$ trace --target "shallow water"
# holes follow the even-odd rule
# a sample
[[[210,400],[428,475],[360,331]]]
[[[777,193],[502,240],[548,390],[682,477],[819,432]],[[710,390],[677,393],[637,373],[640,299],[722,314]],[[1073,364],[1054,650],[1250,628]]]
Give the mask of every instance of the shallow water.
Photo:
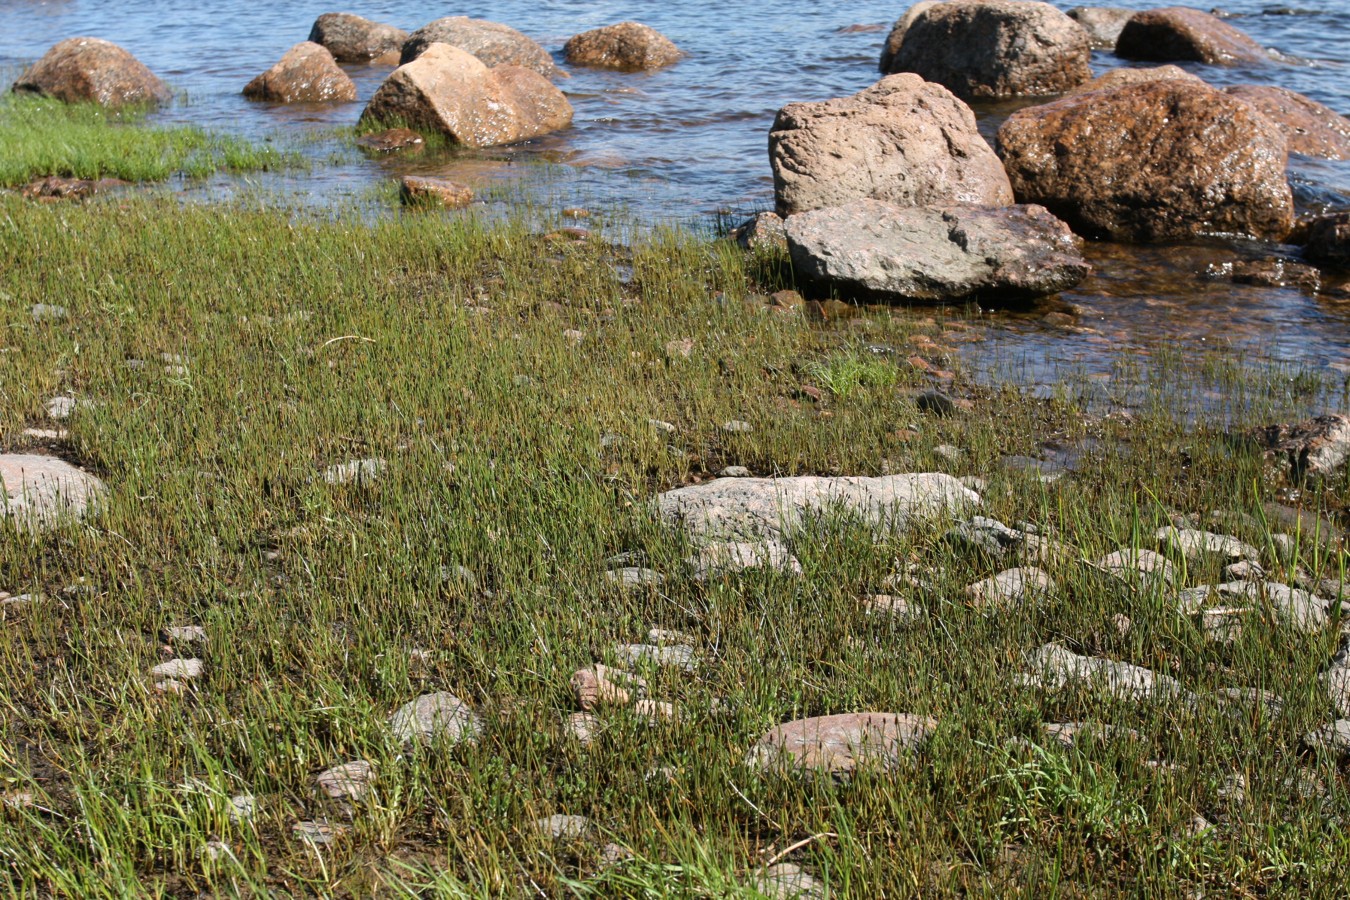
[[[674,67],[645,75],[575,69],[560,84],[576,108],[575,125],[568,131],[515,148],[458,154],[452,161],[368,160],[322,139],[306,148],[319,162],[311,172],[265,180],[267,187],[310,203],[365,196],[396,172],[429,167],[476,186],[564,205],[617,206],[641,220],[710,221],[720,210],[749,211],[773,206],[766,137],[774,112],[786,102],[852,94],[877,80],[876,59],[890,23],[904,11],[905,3],[820,4],[774,0],[745,4],[501,0],[488,6],[435,9],[401,0],[374,0],[352,8],[312,2],[285,4],[126,2],[0,0],[0,69],[15,70],[62,38],[90,34],[122,44],[186,96],[156,117],[262,138],[352,125],[389,68],[350,65],[362,102],[327,107],[258,105],[242,99],[240,88],[307,34],[318,14],[342,8],[411,30],[439,16],[462,14],[509,23],[539,41],[561,62],[561,45],[578,31],[626,19],[641,20],[670,36],[689,56]],[[1138,249],[1099,245],[1089,248],[1098,273],[1077,290],[1032,311],[994,314],[1012,357],[1039,361],[1024,377],[1048,377],[1057,362],[1090,369],[1107,365],[1114,354],[1173,340],[1183,345],[1231,344],[1273,358],[1336,368],[1350,364],[1350,299],[1334,281],[1319,292],[1242,286],[1200,277],[1207,266],[1240,256],[1262,256],[1273,248],[1211,245]],[[1289,60],[1260,67],[1185,66],[1218,86],[1256,82],[1290,87],[1343,112],[1350,112],[1350,10],[1344,0],[1299,0],[1298,9],[1274,9],[1269,0],[1238,0],[1224,6],[1236,25]],[[1301,210],[1350,208],[1350,163],[1294,159],[1289,172]],[[979,108],[982,130],[991,135],[1011,107],[1006,104]],[[1098,72],[1122,63],[1099,50],[1093,62]],[[1053,324],[1044,317],[1055,310],[1070,312],[1075,322]],[[1159,4],[1146,0],[1123,0],[1115,5],[1145,8]]]

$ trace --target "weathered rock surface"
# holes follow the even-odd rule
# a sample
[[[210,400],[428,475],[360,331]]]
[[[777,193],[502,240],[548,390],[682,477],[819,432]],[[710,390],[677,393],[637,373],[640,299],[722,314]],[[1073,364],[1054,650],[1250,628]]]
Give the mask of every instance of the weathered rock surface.
[[[1026,567],[1005,570],[989,578],[967,586],[966,595],[977,607],[1004,607],[1015,606],[1047,595],[1054,590],[1054,583],[1047,573],[1038,568]]]
[[[1333,414],[1320,416],[1295,424],[1277,424],[1249,430],[1244,436],[1247,440],[1268,455],[1287,459],[1293,477],[1297,480],[1305,478],[1325,478],[1338,474],[1350,456],[1350,417]]]
[[[1321,217],[1314,221],[1310,227],[1308,241],[1304,251],[1306,257],[1318,263],[1343,268],[1350,268],[1350,213],[1338,213],[1333,215]]]
[[[1204,585],[1182,591],[1178,596],[1178,611],[1188,615],[1205,612],[1202,608],[1211,597],[1217,597],[1226,602],[1243,604],[1237,609],[1243,613],[1264,607],[1271,609],[1279,620],[1301,631],[1312,632],[1321,630],[1328,622],[1327,601],[1309,592],[1274,582],[1236,581],[1213,585]],[[1218,616],[1211,615],[1213,619],[1232,618],[1233,614]]]
[[[925,9],[910,23],[891,58],[887,72],[914,72],[966,99],[1048,95],[1061,93],[1090,79],[1091,42],[1085,29],[1051,5],[1028,0],[948,0]]]
[[[366,796],[373,780],[373,767],[368,761],[358,760],[330,768],[316,776],[316,788],[321,795],[335,801],[358,802]]]
[[[1111,7],[1088,7],[1080,6],[1067,10],[1067,15],[1086,30],[1093,47],[1099,49],[1114,49],[1120,33],[1127,21],[1135,14],[1135,10]]]
[[[57,43],[14,82],[12,90],[17,93],[34,93],[67,102],[92,102],[106,107],[167,102],[172,96],[168,87],[128,51],[108,41],[90,37],[75,37]]]
[[[1288,151],[1306,156],[1336,160],[1350,159],[1350,121],[1329,108],[1299,93],[1283,88],[1266,85],[1237,85],[1226,88],[1224,92],[1249,104],[1276,126],[1286,138]]]
[[[157,678],[170,678],[180,680],[191,680],[200,676],[204,669],[204,664],[201,659],[195,658],[186,659],[178,658],[154,666],[150,671],[150,676]]]
[[[365,63],[400,52],[409,35],[402,29],[380,23],[349,13],[326,13],[319,16],[312,27],[308,40],[324,46],[338,62]]]
[[[403,45],[400,64],[405,65],[421,56],[434,43],[448,44],[470,53],[488,67],[517,66],[531,70],[547,78],[568,77],[556,65],[549,54],[542,46],[515,29],[500,23],[460,16],[438,19],[412,33]]]
[[[1195,561],[1207,556],[1217,557],[1226,563],[1244,559],[1258,561],[1261,555],[1255,547],[1232,536],[1195,529],[1178,528],[1174,526],[1165,526],[1155,531],[1155,538],[1161,545],[1179,552],[1189,560]]]
[[[415,129],[437,131],[456,143],[472,147],[486,147],[525,140],[567,127],[572,121],[572,107],[563,94],[544,77],[531,70],[512,65],[504,65],[491,69],[470,53],[444,43],[433,44],[413,60],[395,70],[373,96],[362,115],[362,120],[387,121],[398,120]]]
[[[83,517],[104,491],[104,485],[98,478],[55,457],[33,454],[0,454],[0,477],[3,481],[5,501],[0,510],[0,516],[10,517],[21,530],[41,531],[56,524],[63,519]]]
[[[623,671],[599,664],[574,672],[570,682],[574,695],[583,710],[589,711],[608,706],[627,706],[633,701],[635,692],[645,689],[645,682]]]
[[[890,76],[854,96],[817,102],[789,104],[780,110],[770,131],[769,149],[774,178],[777,211],[782,217],[866,197],[903,206],[941,206],[961,204],[1004,206],[1013,202],[1013,192],[1001,162],[978,131],[973,111],[944,88],[914,75]]]
[[[1307,734],[1303,740],[1304,745],[1313,750],[1322,753],[1338,758],[1350,756],[1350,720],[1344,719],[1339,719]]]
[[[395,740],[403,743],[444,741],[448,744],[476,741],[482,727],[479,717],[467,704],[450,692],[436,692],[420,696],[399,708],[390,718],[389,727]]]
[[[308,41],[297,44],[288,50],[275,65],[249,82],[243,89],[243,94],[250,99],[280,103],[308,102],[313,103],[355,101],[357,94],[354,83],[337,64],[332,54],[320,44]]]
[[[1121,68],[1109,70],[1101,75],[1071,90],[1068,94],[1082,94],[1090,91],[1103,90],[1150,82],[1173,80],[1208,86],[1202,78],[1171,64],[1145,68]]]
[[[798,276],[824,287],[887,300],[955,301],[970,300],[1018,300],[1052,294],[1078,284],[1090,271],[1078,250],[1078,241],[1066,225],[1042,207],[1032,205],[997,208],[955,207],[899,207],[873,200],[856,200],[842,206],[811,211],[788,218],[785,225],[790,255]]]
[[[884,770],[895,766],[903,754],[921,746],[938,726],[935,719],[923,716],[878,712],[838,714],[797,720],[777,726],[761,737],[751,749],[746,760],[747,766],[763,770],[782,767],[824,771],[839,776],[848,776],[860,767],[873,767]]]
[[[1139,740],[1140,734],[1133,729],[1103,723],[1086,721],[1076,722],[1042,723],[1042,730],[1045,735],[1067,749],[1088,744],[1102,744],[1121,739]]]
[[[402,202],[408,205],[432,205],[447,208],[461,208],[472,203],[474,196],[472,189],[465,185],[446,179],[427,176],[405,175],[400,180],[400,195]]]
[[[1151,61],[1193,61],[1219,65],[1230,65],[1270,61],[1267,52],[1245,33],[1212,15],[1199,10],[1182,7],[1168,7],[1138,12],[1125,23],[1116,42],[1115,53],[1125,59]]]
[[[1174,564],[1160,553],[1145,549],[1127,549],[1114,552],[1103,557],[1095,563],[1096,567],[1129,583],[1136,583],[1146,587],[1170,587],[1175,583],[1176,573]]]
[[[752,569],[768,569],[789,574],[800,575],[802,571],[800,562],[781,541],[770,539],[754,541],[717,541],[701,547],[696,555],[685,561],[694,580],[702,580],[719,575],[732,574]]]
[[[627,21],[581,33],[571,38],[565,45],[563,51],[566,60],[573,65],[631,71],[658,69],[676,63],[683,55],[675,44],[655,29],[637,22]]]
[[[729,233],[729,237],[738,243],[743,249],[752,250],[760,248],[771,249],[786,249],[786,238],[784,229],[783,218],[776,213],[767,211],[758,213],[735,228]]]
[[[756,893],[772,900],[824,900],[829,896],[823,884],[799,866],[791,863],[781,863],[768,867],[755,875],[751,882]]]
[[[904,15],[894,23],[885,42],[879,63],[879,70],[883,75],[891,72],[891,65],[896,52],[902,43],[906,33],[916,18],[941,0],[921,0],[908,9]]]
[[[1279,238],[1290,230],[1293,220],[1292,194],[1285,176],[1286,142],[1275,126],[1243,102],[1211,88],[1175,80],[1164,80],[1071,96],[1013,113],[998,132],[997,144],[1019,201],[1043,204],[1082,234],[1119,240],[1161,241],[1214,233],[1233,233]]]
[[[787,478],[741,478],[719,479],[659,494],[653,505],[659,517],[669,524],[683,528],[692,537],[703,541],[734,536],[750,538],[779,537],[800,527],[805,514],[836,510],[859,517],[877,527],[905,527],[912,519],[958,513],[979,505],[979,495],[963,486],[958,480],[941,472],[868,477],[803,476]]]
[[[1077,655],[1061,645],[1051,643],[1027,654],[1028,681],[1045,688],[1060,689],[1075,683],[1082,683],[1117,698],[1135,700],[1158,698],[1192,697],[1176,680],[1143,667],[1103,658]]]
[[[592,832],[593,828],[591,821],[585,816],[556,814],[536,821],[532,824],[532,828],[537,834],[559,842],[572,842],[582,840]]]

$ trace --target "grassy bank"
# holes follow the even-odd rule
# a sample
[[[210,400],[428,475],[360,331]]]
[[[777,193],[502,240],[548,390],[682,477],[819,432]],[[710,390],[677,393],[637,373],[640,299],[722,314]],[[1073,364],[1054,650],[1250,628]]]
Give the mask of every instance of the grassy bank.
[[[1204,523],[1217,511],[1278,576],[1296,566],[1336,574],[1341,559],[1303,535],[1292,558],[1277,555],[1265,503],[1288,496],[1256,457],[1234,451],[1217,429],[1183,427],[1174,401],[1199,373],[1179,358],[1128,416],[1085,410],[1069,387],[1049,402],[963,382],[935,382],[974,405],[943,418],[920,411],[913,394],[936,383],[907,359],[917,353],[941,369],[946,348],[984,336],[960,315],[869,316],[825,328],[803,309],[770,306],[774,267],[678,233],[652,233],[625,250],[473,220],[416,214],[373,225],[134,200],[118,206],[40,207],[0,196],[0,432],[6,451],[56,452],[102,475],[110,490],[96,516],[36,538],[2,526],[0,589],[43,598],[0,607],[0,768],[11,802],[0,816],[0,841],[10,896],[757,897],[756,875],[767,861],[796,863],[837,897],[1331,895],[1350,857],[1342,828],[1350,809],[1343,772],[1300,748],[1300,737],[1334,717],[1316,677],[1337,644],[1337,622],[1311,635],[1253,613],[1235,642],[1212,642],[1166,590],[1124,591],[1078,563],[1122,547],[1157,547],[1152,533],[1178,513]],[[845,521],[823,521],[792,543],[804,574],[751,573],[699,583],[685,575],[686,543],[646,513],[654,492],[708,478],[729,464],[767,475],[941,471],[987,478],[982,514],[1051,531],[1073,553],[1047,565],[1058,589],[1044,602],[993,612],[966,604],[964,587],[1002,567],[939,541],[945,522],[883,538]],[[936,738],[890,773],[864,772],[850,782],[758,774],[742,762],[765,729],[797,717],[862,709],[935,716]],[[701,662],[694,673],[645,669],[655,697],[675,703],[678,717],[651,725],[628,710],[606,712],[591,746],[567,734],[571,675],[656,627],[688,632]],[[1021,687],[1022,654],[1050,641],[1169,673],[1202,698],[1197,704],[1121,702],[1090,691]],[[405,749],[389,736],[387,716],[414,696],[443,689],[464,698],[485,723],[478,743]],[[1293,413],[1286,380],[1219,368],[1246,425]],[[202,625],[207,643],[173,650],[206,664],[187,694],[158,693],[148,671],[166,658],[166,627]],[[354,759],[373,764],[373,789],[348,818],[315,801],[315,774]],[[607,558],[630,550],[667,577],[659,587],[623,590],[605,577]],[[1115,723],[1136,733],[1066,749],[1042,731],[1041,722]],[[1041,455],[1047,440],[1083,453],[1074,471],[1051,482],[1003,457]],[[535,833],[532,822],[557,813],[589,817],[596,833],[565,846]],[[65,437],[30,437],[52,396],[77,398]],[[1281,712],[1223,705],[1213,691],[1253,686],[1283,697]],[[906,597],[923,615],[913,621],[866,613],[861,598],[882,591]],[[329,847],[297,840],[292,825],[324,815],[347,830]],[[380,458],[378,480],[329,484],[328,466]],[[1219,580],[1217,562],[1187,567],[1186,586]],[[883,586],[916,563],[931,587]],[[228,798],[256,797],[251,821],[231,819]],[[37,303],[62,305],[66,316],[32,318]],[[1314,510],[1338,499],[1315,491],[1300,496]]]

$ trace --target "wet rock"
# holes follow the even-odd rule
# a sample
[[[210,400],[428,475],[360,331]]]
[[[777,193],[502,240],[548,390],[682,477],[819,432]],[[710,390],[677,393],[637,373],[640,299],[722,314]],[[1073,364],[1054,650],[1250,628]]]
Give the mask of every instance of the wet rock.
[[[395,70],[373,96],[362,114],[362,121],[398,121],[415,129],[436,131],[456,143],[471,147],[485,147],[522,141],[567,127],[572,121],[572,106],[557,88],[537,72],[510,64],[490,69],[470,53],[447,44],[433,44],[419,56]]]
[[[91,102],[107,107],[163,103],[172,98],[169,88],[130,53],[117,45],[97,38],[75,37],[57,43],[13,83],[14,93],[34,93],[67,102]]]
[[[571,38],[563,48],[564,57],[572,65],[630,71],[658,69],[676,63],[683,55],[675,44],[655,29],[637,22],[627,21],[581,33]]]
[[[183,681],[195,679],[201,675],[204,670],[204,662],[198,658],[189,659],[174,659],[154,666],[150,671],[151,677],[172,679]]]
[[[1028,674],[1026,681],[1039,687],[1058,690],[1079,682],[1115,698],[1130,700],[1192,698],[1178,682],[1168,676],[1156,673],[1147,668],[1103,658],[1077,655],[1061,645],[1049,643],[1027,654]]]
[[[424,147],[425,141],[421,135],[409,128],[393,128],[364,135],[356,139],[356,146],[371,153],[383,154],[406,150],[417,150]]]
[[[679,644],[661,646],[649,644],[616,644],[613,651],[617,658],[631,667],[638,668],[644,665],[677,669],[687,672],[693,672],[697,667],[697,654],[693,647]]]
[[[1238,85],[1226,88],[1225,92],[1251,105],[1262,115],[1276,125],[1286,138],[1288,152],[1311,157],[1338,160],[1350,159],[1350,121],[1329,108],[1299,93],[1283,88],[1265,85]]]
[[[1117,551],[1100,558],[1094,565],[1103,571],[1116,576],[1129,583],[1138,583],[1142,586],[1157,587],[1172,587],[1176,580],[1175,566],[1164,556],[1154,551],[1143,549],[1126,549]]]
[[[877,528],[903,528],[914,518],[958,513],[980,503],[979,495],[963,486],[958,480],[940,472],[872,477],[839,477],[805,476],[790,478],[749,478],[721,479],[667,491],[656,498],[653,505],[659,518],[703,541],[738,535],[749,538],[777,538],[798,528],[806,513],[825,513],[833,509],[859,517]]]
[[[592,830],[592,825],[589,819],[583,816],[575,815],[554,815],[532,822],[532,829],[542,836],[558,842],[573,842],[581,840],[589,836]]]
[[[645,682],[625,672],[600,664],[596,664],[573,674],[570,683],[575,697],[584,711],[591,711],[603,707],[626,706],[632,702],[633,694],[630,688],[637,690],[645,689]]]
[[[281,103],[318,103],[355,101],[357,94],[354,83],[338,65],[329,51],[319,44],[306,41],[291,47],[273,67],[253,79],[243,89],[244,96],[253,100]]]
[[[1173,549],[1192,561],[1208,556],[1218,557],[1226,562],[1232,562],[1240,559],[1259,560],[1260,554],[1256,548],[1232,536],[1194,529],[1184,529],[1173,526],[1164,526],[1155,532],[1155,539],[1162,545]]]
[[[400,178],[400,197],[405,205],[428,205],[446,208],[459,208],[467,206],[472,203],[474,196],[472,189],[465,185],[447,179],[425,176],[405,175]]]
[[[1342,213],[1321,217],[1313,221],[1309,227],[1308,238],[1304,253],[1308,259],[1318,263],[1340,268],[1350,268],[1350,213]]]
[[[801,564],[785,545],[775,539],[754,541],[716,541],[700,548],[697,554],[685,562],[695,580],[702,580],[720,575],[733,574],[753,569],[767,569],[793,575],[803,574]]]
[[[1067,10],[1067,15],[1087,31],[1093,48],[1102,49],[1114,49],[1119,35],[1125,24],[1134,14],[1134,10],[1111,7],[1086,7],[1080,6]]]
[[[404,30],[348,13],[326,13],[319,16],[312,27],[308,40],[324,46],[338,62],[355,63],[365,63],[400,52],[409,35]]]
[[[771,129],[769,143],[778,215],[786,216],[867,198],[904,206],[945,206],[961,204],[1004,207],[1013,201],[1012,189],[998,159],[979,133],[973,112],[950,92],[913,74],[890,76],[854,96],[817,102],[788,104],[780,110]]]
[[[859,767],[893,768],[903,754],[914,750],[922,745],[936,728],[937,721],[929,717],[881,712],[864,712],[832,715],[792,721],[775,727],[762,736],[751,749],[745,762],[749,767],[761,770],[783,767],[823,771],[838,776],[849,776]]]
[[[929,7],[911,21],[889,63],[888,73],[911,72],[943,86],[964,99],[1051,95],[1061,93],[1091,78],[1091,43],[1086,29],[1049,4],[1019,0],[950,0]]]
[[[50,200],[82,200],[114,188],[127,186],[128,182],[113,178],[107,178],[94,180],[73,178],[58,176],[49,176],[25,185],[20,191],[21,195],[29,199]]]
[[[765,869],[754,877],[752,884],[756,893],[774,900],[822,900],[829,896],[823,885],[798,865],[789,863],[779,863]]]
[[[1294,287],[1314,294],[1320,287],[1321,279],[1319,271],[1313,267],[1277,257],[1254,260],[1241,260],[1210,267],[1209,275],[1229,278],[1233,283],[1270,287]]]
[[[354,460],[328,467],[323,474],[323,478],[326,483],[335,485],[356,483],[361,484],[371,483],[379,479],[384,473],[387,468],[387,463],[382,458],[365,458],[367,459]]]
[[[1046,596],[1054,590],[1054,584],[1048,574],[1039,568],[1024,567],[1005,570],[990,578],[968,585],[965,590],[966,595],[977,607],[1003,607],[1014,606]]]
[[[554,63],[549,53],[540,45],[515,29],[500,23],[459,16],[438,19],[412,33],[403,46],[399,65],[405,65],[420,57],[435,43],[447,44],[473,55],[487,67],[517,66],[525,68],[547,78],[568,77]]]
[[[1280,238],[1293,226],[1293,200],[1285,175],[1285,139],[1271,123],[1242,101],[1209,87],[1176,80],[1163,80],[1069,96],[1048,104],[1016,111],[999,130],[997,144],[1019,201],[1044,204],[1083,235],[1126,241],[1164,241],[1217,232]]]
[[[1171,64],[1148,68],[1126,68],[1112,69],[1068,92],[1075,95],[1090,92],[1159,81],[1179,81],[1202,86],[1209,86],[1202,78]]]
[[[751,250],[762,248],[767,249],[786,249],[786,237],[781,216],[774,212],[759,212],[738,226],[729,233],[729,237],[744,249]]]
[[[903,16],[894,23],[885,42],[879,62],[879,71],[884,75],[889,74],[896,53],[899,49],[909,28],[918,17],[941,0],[921,0],[908,9]]]
[[[1350,454],[1350,418],[1339,415],[1325,415],[1294,424],[1278,424],[1252,429],[1242,436],[1270,457],[1283,458],[1288,462],[1294,480],[1327,478],[1339,474]]]
[[[1015,206],[996,209],[965,207],[899,207],[873,200],[855,200],[845,205],[797,214],[786,221],[789,252],[798,275],[826,289],[892,301],[914,300],[947,302],[973,300],[1008,301],[1042,297],[1077,285],[1090,271],[1079,252],[1077,240],[1065,224],[1040,206]]]
[[[1116,55],[1124,59],[1150,61],[1193,61],[1216,65],[1233,65],[1269,61],[1270,57],[1262,47],[1243,32],[1212,15],[1198,10],[1180,7],[1169,7],[1138,12],[1127,21],[1121,31],[1115,46]]]
[[[400,707],[391,717],[388,724],[394,739],[401,743],[430,743],[443,741],[448,745],[462,743],[475,743],[482,730],[482,724],[476,713],[463,701],[450,692],[435,692],[422,695]]]
[[[1062,722],[1058,723],[1042,723],[1042,733],[1068,750],[1086,744],[1102,744],[1123,738],[1131,740],[1140,740],[1140,734],[1133,729],[1096,722]]]

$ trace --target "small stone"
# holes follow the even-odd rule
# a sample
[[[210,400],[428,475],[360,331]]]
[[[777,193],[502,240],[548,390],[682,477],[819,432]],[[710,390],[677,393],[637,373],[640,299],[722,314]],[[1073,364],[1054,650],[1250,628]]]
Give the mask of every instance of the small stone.
[[[1097,568],[1116,576],[1129,583],[1138,582],[1141,586],[1171,587],[1176,579],[1176,567],[1163,555],[1151,550],[1130,548],[1116,551],[1101,558],[1094,564]]]
[[[722,431],[726,433],[738,434],[751,432],[754,428],[750,423],[740,420],[729,420],[720,426]]]
[[[938,724],[933,718],[904,714],[866,712],[823,716],[788,722],[771,729],[758,740],[747,755],[746,764],[753,769],[766,770],[785,764],[793,768],[824,771],[839,777],[849,777],[858,767],[871,766],[888,769],[897,765],[901,754],[917,749],[931,734]]]
[[[176,659],[154,666],[150,671],[151,677],[184,680],[191,680],[200,676],[204,668],[204,662],[198,658]]]
[[[1131,700],[1162,699],[1195,699],[1176,680],[1143,667],[1103,658],[1077,655],[1061,645],[1049,643],[1026,655],[1029,672],[1023,683],[1055,690],[1080,683],[1120,699]]]
[[[940,391],[925,391],[916,396],[915,403],[920,411],[933,415],[943,417],[953,415],[957,409],[955,401],[951,397]]]
[[[62,306],[43,303],[33,304],[30,311],[33,320],[37,322],[62,320],[68,317],[68,309]]]
[[[626,567],[606,572],[605,576],[607,581],[626,590],[635,590],[658,587],[664,582],[664,577],[659,573],[651,569],[638,567]]]
[[[677,668],[687,672],[693,672],[697,666],[697,654],[693,647],[687,645],[673,644],[662,646],[650,644],[615,644],[614,655],[628,665],[636,668],[645,664],[660,667]]]
[[[1217,607],[1202,610],[1200,614],[1200,629],[1206,640],[1215,643],[1230,644],[1239,639],[1243,631],[1243,620],[1254,613],[1253,609],[1245,607]]]
[[[648,720],[652,723],[673,720],[676,715],[675,707],[668,702],[644,699],[634,702],[633,709],[635,714]]]
[[[577,741],[583,746],[589,746],[593,744],[600,727],[600,721],[594,714],[586,712],[578,712],[570,715],[567,720],[565,726],[566,733]]]
[[[365,458],[331,466],[324,471],[323,478],[326,483],[335,485],[355,483],[364,484],[373,482],[381,477],[387,468],[387,464],[382,458]]]
[[[1042,730],[1045,735],[1068,750],[1086,743],[1101,744],[1120,738],[1126,738],[1136,741],[1140,739],[1139,733],[1133,729],[1096,722],[1064,722],[1060,723],[1043,723]]]
[[[0,805],[13,809],[27,809],[38,808],[36,797],[32,791],[12,791],[0,795]]]
[[[202,847],[202,856],[212,861],[216,861],[225,858],[234,858],[234,855],[228,844],[219,840],[209,840]]]
[[[1009,549],[1014,548],[1025,540],[1025,534],[1008,527],[999,521],[984,516],[977,516],[966,522],[961,523],[944,533],[942,538],[943,542],[959,551],[978,556],[983,555],[994,561],[1002,560]]]
[[[725,467],[718,473],[718,477],[735,478],[747,478],[753,476],[748,468],[743,466],[734,465]]]
[[[970,585],[966,588],[966,594],[977,606],[1018,604],[1045,596],[1054,590],[1054,584],[1047,573],[1040,569],[1032,567],[1007,569],[990,578]]]
[[[186,626],[170,626],[165,628],[164,635],[166,641],[183,644],[206,643],[207,639],[206,631],[202,626],[194,625]]]
[[[226,810],[229,821],[237,825],[244,824],[252,820],[257,810],[257,801],[253,795],[241,794],[230,798]]]
[[[685,632],[657,627],[652,627],[647,634],[647,641],[658,646],[677,645],[683,644],[690,645],[695,644],[695,638]]]
[[[574,344],[579,344],[585,339],[585,332],[577,329],[567,329],[562,332],[563,338]]]
[[[1117,613],[1111,616],[1108,620],[1112,627],[1116,636],[1122,639],[1127,638],[1133,629],[1133,625],[1132,621],[1127,615]]]
[[[348,831],[346,827],[339,824],[331,824],[326,821],[303,821],[295,823],[292,827],[292,832],[295,837],[314,845],[330,845]]]
[[[561,210],[561,215],[566,218],[577,219],[587,219],[591,217],[591,212],[585,208],[575,207],[569,207]]]
[[[767,249],[774,250],[786,250],[787,243],[783,220],[776,212],[764,211],[743,222],[729,232],[729,237],[745,250]]]
[[[573,674],[570,682],[575,696],[583,710],[590,711],[605,706],[628,706],[632,699],[629,690],[616,682],[622,681],[634,686],[645,687],[645,682],[627,673],[598,663],[591,667],[579,670]]]
[[[415,149],[421,149],[425,143],[422,135],[410,129],[404,128],[394,128],[364,135],[356,139],[356,145],[363,150],[372,153],[390,153],[403,150]]]
[[[450,692],[436,692],[420,696],[399,708],[390,718],[389,727],[395,740],[401,743],[444,741],[448,744],[475,743],[482,729],[480,719],[467,704]]]
[[[753,885],[755,891],[774,900],[816,900],[827,896],[823,888],[816,879],[794,864],[780,863],[766,869],[755,877]]]
[[[1193,529],[1178,528],[1174,526],[1166,526],[1156,531],[1156,539],[1162,544],[1171,547],[1184,555],[1188,560],[1195,560],[1207,555],[1217,556],[1230,562],[1245,559],[1255,561],[1260,559],[1259,550],[1232,536]]]
[[[414,206],[420,205],[447,208],[460,208],[470,205],[475,197],[472,189],[465,185],[447,179],[424,176],[404,175],[400,180],[400,196],[403,204]]]
[[[1227,581],[1264,581],[1266,576],[1265,570],[1259,563],[1244,559],[1226,566],[1222,572]]]
[[[946,444],[941,444],[933,447],[933,454],[949,462],[955,463],[960,461],[964,457],[964,453],[960,448]]]
[[[1350,755],[1350,720],[1344,719],[1339,719],[1307,734],[1303,740],[1304,744],[1312,750],[1336,757],[1342,757]]]
[[[68,419],[74,412],[78,404],[77,400],[73,397],[65,396],[59,396],[48,401],[45,407],[47,417],[56,421],[62,421]]]
[[[602,849],[597,866],[600,871],[614,867],[634,857],[633,852],[615,843],[609,843]]]
[[[903,623],[912,623],[920,621],[926,616],[923,608],[901,596],[886,594],[873,594],[863,598],[864,611],[869,615],[884,616],[896,622]]]
[[[153,686],[156,693],[165,694],[180,695],[185,693],[190,689],[187,683],[170,678],[156,681]]]
[[[317,788],[331,800],[358,802],[368,794],[373,777],[372,765],[366,760],[358,760],[331,768],[319,774],[316,779]]]
[[[592,827],[590,820],[584,816],[570,815],[555,815],[535,821],[532,825],[533,830],[542,836],[561,842],[574,842],[584,839],[591,833]]]
[[[69,437],[69,433],[66,429],[60,428],[52,429],[30,428],[25,428],[22,433],[26,437],[40,440],[57,441],[61,441],[65,440]]]
[[[668,434],[673,434],[677,431],[677,427],[673,424],[665,421],[654,419],[648,419],[648,425],[655,430]]]
[[[670,340],[665,345],[665,352],[667,357],[672,358],[678,357],[687,359],[691,357],[694,347],[694,341],[690,338]]]
[[[696,555],[685,562],[694,579],[700,581],[719,575],[733,574],[752,569],[767,569],[791,575],[801,575],[802,569],[799,560],[779,541],[772,539],[755,541],[716,541],[701,547]]]

